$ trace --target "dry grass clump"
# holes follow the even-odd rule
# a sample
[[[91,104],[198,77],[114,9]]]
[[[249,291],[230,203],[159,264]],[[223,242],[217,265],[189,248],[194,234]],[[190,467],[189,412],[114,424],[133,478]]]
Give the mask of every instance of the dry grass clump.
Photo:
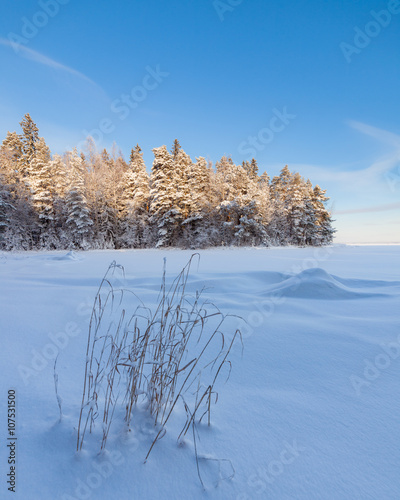
[[[134,426],[135,407],[140,403],[146,402],[149,414],[158,430],[147,454],[146,461],[156,442],[165,434],[166,425],[179,401],[183,403],[186,413],[186,421],[178,437],[180,440],[192,427],[195,440],[195,424],[206,417],[210,426],[211,402],[218,400],[214,387],[223,367],[231,368],[228,356],[235,341],[242,338],[238,329],[228,341],[221,329],[225,317],[214,304],[202,299],[203,290],[192,295],[187,292],[188,275],[195,253],[171,284],[167,287],[165,258],[160,292],[155,310],[148,309],[133,291],[114,286],[117,273],[123,276],[124,269],[114,262],[109,267],[96,294],[89,327],[83,392],[78,425],[77,450],[82,448],[87,430],[91,432],[97,419],[102,421],[102,435],[101,449],[105,448],[115,410],[119,404],[124,409],[126,426]],[[197,465],[198,460],[195,441]]]

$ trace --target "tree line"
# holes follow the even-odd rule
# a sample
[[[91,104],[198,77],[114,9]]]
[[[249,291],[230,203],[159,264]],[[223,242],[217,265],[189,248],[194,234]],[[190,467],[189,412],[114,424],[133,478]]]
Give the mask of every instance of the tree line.
[[[141,149],[138,144],[132,151],[128,163],[120,152],[97,151],[93,140],[89,136],[84,153],[74,149],[62,155],[52,154],[30,116],[26,114],[20,124],[23,133],[9,132],[0,148],[0,248],[4,250],[139,248],[166,247],[197,248],[228,245],[243,246],[268,245],[325,245],[332,242],[334,231],[331,216],[326,206],[328,198],[324,190],[285,166],[278,175],[270,179],[267,173],[259,174],[256,159],[236,165],[231,158],[223,156],[214,166],[203,157],[192,160],[176,139],[170,152],[165,145],[153,149],[154,157],[151,173],[147,172]]]

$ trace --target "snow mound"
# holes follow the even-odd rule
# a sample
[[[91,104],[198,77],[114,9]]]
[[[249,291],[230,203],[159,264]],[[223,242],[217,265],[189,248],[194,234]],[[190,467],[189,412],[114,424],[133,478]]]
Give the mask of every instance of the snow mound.
[[[81,260],[79,256],[73,251],[70,251],[64,255],[54,257],[53,260],[64,261],[69,260],[78,261],[76,260]]]
[[[323,299],[338,300],[364,298],[367,296],[372,296],[382,295],[379,293],[369,293],[360,291],[360,288],[354,289],[346,285],[344,280],[340,281],[335,277],[324,270],[320,268],[311,268],[303,271],[282,281],[279,285],[269,288],[266,293],[282,296],[305,299]]]

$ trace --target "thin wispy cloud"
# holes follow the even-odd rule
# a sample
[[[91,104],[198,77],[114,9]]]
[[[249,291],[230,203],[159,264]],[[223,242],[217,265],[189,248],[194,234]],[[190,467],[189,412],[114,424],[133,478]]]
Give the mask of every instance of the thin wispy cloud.
[[[340,215],[370,213],[386,212],[400,209],[400,203],[396,194],[398,179],[400,179],[400,135],[355,121],[350,121],[346,123],[363,134],[389,146],[386,154],[378,158],[362,168],[355,168],[355,165],[336,165],[326,166],[301,164],[293,165],[296,170],[311,178],[313,182],[323,185],[330,184],[331,188],[330,193],[335,192],[334,199],[344,208],[339,210],[331,209],[334,215]],[[369,203],[374,200],[375,204]]]
[[[400,209],[400,202],[396,203],[394,203],[376,206],[373,206],[356,209],[345,210],[341,210],[335,211],[335,215],[342,214],[340,215],[348,214],[365,213],[369,213],[389,211]]]
[[[344,187],[353,183],[352,189],[354,189],[354,183],[365,185],[377,181],[382,174],[391,170],[398,165],[400,158],[400,154],[396,152],[383,158],[377,160],[367,167],[359,169],[346,170],[344,166],[324,166],[304,164],[295,164],[296,170],[303,172],[307,175],[314,178],[318,178],[320,182],[335,182],[340,183]]]
[[[351,127],[359,131],[364,134],[369,136],[379,141],[380,142],[385,143],[394,147],[400,152],[400,135],[395,134],[391,132],[377,128],[367,124],[361,122],[350,120],[348,123]]]
[[[18,54],[27,59],[37,63],[51,68],[60,71],[68,73],[95,86],[98,90],[104,93],[104,90],[96,83],[84,74],[68,66],[58,62],[50,58],[39,52],[20,44],[18,47]],[[7,39],[0,37],[0,45],[2,45],[13,49],[13,42]]]
[[[400,135],[381,129],[360,122],[350,121],[349,125],[353,128],[370,137],[371,137],[379,142],[392,146],[394,149],[391,153],[375,162],[364,171],[372,180],[376,179],[384,173],[390,171],[400,163]]]
[[[336,182],[342,184],[343,187],[348,186],[354,189],[354,184],[362,186],[369,185],[382,181],[382,174],[390,171],[399,165],[400,159],[400,135],[395,134],[369,125],[354,121],[349,121],[348,124],[353,128],[375,139],[380,142],[391,145],[394,149],[389,153],[375,161],[366,167],[359,169],[349,169],[345,166],[333,165],[330,167],[323,167],[316,165],[310,165],[300,164],[296,166],[299,170],[305,172],[309,175],[319,179],[320,182]]]

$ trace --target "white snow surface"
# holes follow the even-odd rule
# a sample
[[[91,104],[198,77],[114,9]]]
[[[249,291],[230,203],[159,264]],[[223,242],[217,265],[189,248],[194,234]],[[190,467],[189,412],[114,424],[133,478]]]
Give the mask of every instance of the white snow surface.
[[[172,280],[194,252],[178,250],[157,250],[5,253],[0,255],[0,316],[1,338],[0,364],[1,406],[0,498],[28,500],[116,499],[259,499],[387,500],[400,498],[400,246],[333,246],[326,248],[213,249],[200,251],[200,262],[194,259],[187,288],[191,293],[207,287],[203,294],[224,312],[242,316],[228,318],[224,329],[228,337],[238,327],[243,331],[243,349],[236,343],[231,353],[232,371],[228,382],[224,374],[218,383],[219,401],[212,407],[210,428],[205,423],[198,426],[199,466],[206,490],[198,479],[192,433],[188,433],[183,443],[176,443],[185,410],[178,406],[167,424],[165,436],[155,445],[147,463],[142,463],[156,432],[145,411],[137,409],[132,421],[132,432],[126,433],[120,413],[116,413],[105,453],[98,455],[100,427],[86,440],[82,452],[76,453],[77,427],[82,390],[89,317],[95,293],[110,263],[114,260],[125,268],[124,286],[134,291],[149,308],[154,308],[159,293],[164,256],[167,260],[167,277]],[[7,390],[17,390],[17,454],[16,493],[7,492]],[[54,359],[57,354],[58,391],[64,415],[60,423],[53,371]]]

